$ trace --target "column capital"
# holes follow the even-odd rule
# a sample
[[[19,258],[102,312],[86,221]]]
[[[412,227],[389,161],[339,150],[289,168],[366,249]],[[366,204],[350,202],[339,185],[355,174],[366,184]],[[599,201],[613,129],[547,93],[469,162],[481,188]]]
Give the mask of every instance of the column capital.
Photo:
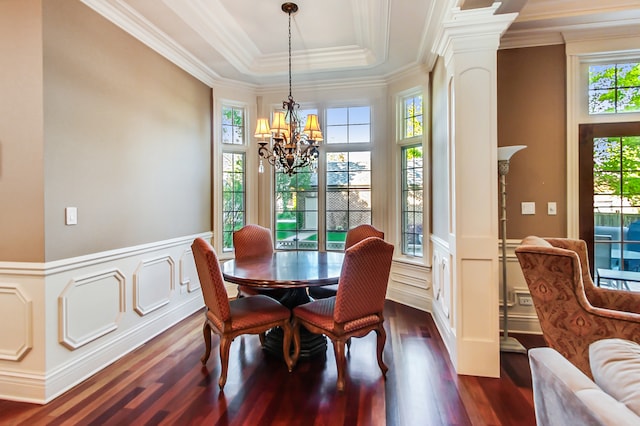
[[[444,57],[447,65],[454,54],[470,52],[476,52],[480,50],[498,50],[501,36],[516,18],[519,13],[495,14],[501,3],[495,2],[492,6],[478,9],[462,10],[458,7],[451,8],[443,20],[442,25],[434,44],[434,52]]]

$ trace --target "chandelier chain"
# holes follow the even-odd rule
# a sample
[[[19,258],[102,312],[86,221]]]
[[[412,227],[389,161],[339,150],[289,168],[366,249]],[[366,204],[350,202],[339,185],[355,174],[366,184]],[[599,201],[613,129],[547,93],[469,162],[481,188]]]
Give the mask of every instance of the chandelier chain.
[[[262,162],[263,159],[275,167],[279,171],[292,177],[298,170],[309,166],[312,171],[316,170],[319,151],[319,142],[323,140],[322,134],[316,113],[305,113],[306,123],[303,127],[297,111],[300,106],[293,98],[292,91],[292,41],[291,14],[298,11],[298,6],[290,1],[282,4],[281,9],[288,14],[288,69],[289,93],[288,100],[282,103],[283,111],[273,112],[273,120],[270,129],[268,119],[259,118],[257,123],[255,136],[259,138],[258,145],[258,154],[260,158],[259,172],[263,173],[264,169]]]
[[[291,44],[292,46],[291,39],[291,11],[289,11],[288,14],[288,41],[289,53],[288,57],[289,85],[289,97],[291,100],[292,96],[292,51]]]

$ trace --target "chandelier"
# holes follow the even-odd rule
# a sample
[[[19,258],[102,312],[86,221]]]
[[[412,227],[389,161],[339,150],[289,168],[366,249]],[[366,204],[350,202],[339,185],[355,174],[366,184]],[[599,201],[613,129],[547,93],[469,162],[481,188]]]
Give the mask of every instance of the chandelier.
[[[298,11],[298,7],[295,3],[287,2],[281,5],[282,11],[288,14],[288,20],[289,52],[288,50],[289,92],[288,99],[282,103],[283,111],[274,112],[270,128],[267,118],[258,118],[256,128],[255,137],[259,139],[258,144],[258,153],[260,158],[259,173],[264,173],[263,159],[266,160],[278,170],[290,176],[297,173],[298,169],[311,166],[314,170],[317,166],[318,150],[318,143],[323,140],[322,134],[316,114],[308,114],[304,128],[298,113],[299,105],[292,97],[291,58],[291,14]]]

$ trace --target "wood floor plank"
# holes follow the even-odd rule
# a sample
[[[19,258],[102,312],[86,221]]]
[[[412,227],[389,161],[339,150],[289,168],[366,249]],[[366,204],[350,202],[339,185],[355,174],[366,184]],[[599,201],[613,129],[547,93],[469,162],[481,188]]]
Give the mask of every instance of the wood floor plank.
[[[354,341],[347,355],[347,379],[345,393],[338,393],[335,388],[337,373],[332,345],[322,356],[300,361],[290,374],[283,361],[262,351],[257,336],[240,336],[231,345],[228,380],[223,392],[219,390],[217,382],[220,371],[218,352],[219,339],[213,336],[211,357],[205,367],[199,362],[204,350],[202,335],[203,312],[194,314],[46,405],[40,405],[0,400],[0,425],[206,425],[301,425],[365,425],[369,426],[442,425],[535,425],[531,379],[527,356],[520,354],[502,354],[501,359],[501,377],[496,379],[456,375],[430,314],[389,301],[385,305],[385,329],[388,335],[383,357],[389,368],[385,381],[377,364],[375,332]],[[541,336],[522,336],[522,343],[528,347],[545,346]]]

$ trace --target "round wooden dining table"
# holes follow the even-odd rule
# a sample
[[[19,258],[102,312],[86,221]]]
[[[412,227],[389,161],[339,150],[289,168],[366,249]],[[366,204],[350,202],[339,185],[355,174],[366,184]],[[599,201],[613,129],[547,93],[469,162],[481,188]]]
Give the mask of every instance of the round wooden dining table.
[[[269,256],[238,260],[230,260],[222,263],[222,272],[225,280],[232,283],[257,288],[273,288],[286,289],[283,296],[278,299],[282,304],[290,309],[310,301],[307,291],[307,287],[330,285],[338,283],[345,253],[337,252],[305,251],[278,251]],[[326,340],[325,336],[312,333],[301,327],[301,357],[310,357],[326,352]],[[268,332],[265,338],[264,349],[271,353],[282,356],[282,344],[283,332],[279,327]]]

